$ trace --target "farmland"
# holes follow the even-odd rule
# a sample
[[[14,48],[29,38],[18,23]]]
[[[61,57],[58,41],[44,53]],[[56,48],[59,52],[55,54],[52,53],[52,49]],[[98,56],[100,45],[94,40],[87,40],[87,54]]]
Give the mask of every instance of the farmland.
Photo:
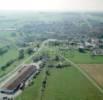
[[[44,99],[42,100],[65,100],[63,99],[68,100],[68,99],[73,100],[75,100],[73,99],[78,100],[82,99],[85,100],[87,99],[90,100],[88,99],[92,100],[96,100],[96,98],[102,99],[103,97],[102,97],[103,95],[101,93],[97,92],[95,91],[97,91],[95,87],[93,86],[92,85],[86,78],[85,80],[85,77],[80,74],[82,73],[79,73],[76,69],[71,67],[71,68],[60,70],[59,71],[54,69],[51,73],[51,75],[49,79],[48,80],[47,88],[44,95]],[[68,96],[65,96],[66,95]]]
[[[82,53],[79,52],[75,50],[73,51],[71,51],[67,50],[69,51],[64,52],[66,51],[62,52],[62,53],[65,57],[69,59],[78,64],[102,64],[103,62],[103,56],[98,56],[92,57],[90,52]]]
[[[50,74],[49,78],[48,76],[47,85],[45,91],[43,95],[43,99],[41,100],[65,100],[63,99],[68,100],[68,99],[72,100],[82,100],[80,99],[87,100],[97,100],[98,97],[100,99],[98,100],[102,100],[103,99],[103,95],[98,91],[96,87],[95,87],[77,70],[73,67],[69,67],[71,68],[57,69],[51,69]],[[42,75],[39,76],[35,81],[33,85],[24,90],[23,94],[19,96],[16,100],[27,100],[29,99],[40,100],[39,95],[40,97],[40,88],[41,86],[40,81],[42,81],[44,75],[43,74],[44,73],[41,73]],[[34,88],[35,86],[35,90]]]
[[[3,14],[4,17],[0,17],[0,29],[1,27],[0,34],[0,82],[4,81],[11,76],[11,74],[16,72],[15,68],[16,69],[20,67],[24,64],[28,64],[41,62],[40,68],[40,72],[37,76],[33,77],[32,82],[28,86],[21,89],[21,94],[15,97],[15,100],[103,100],[103,95],[101,91],[103,91],[103,79],[102,81],[103,73],[102,75],[103,70],[102,65],[103,67],[103,56],[102,52],[96,53],[98,55],[95,55],[94,51],[103,51],[103,37],[102,30],[103,30],[102,26],[103,22],[102,18],[103,14],[87,13],[83,15],[80,13],[30,13],[22,12],[24,13],[19,13]],[[83,18],[87,19],[95,30],[91,29]],[[89,44],[90,47],[87,48],[86,43]],[[9,28],[14,30],[5,30]],[[14,97],[15,93],[11,95]],[[93,80],[93,82],[90,81]]]
[[[9,61],[16,58],[18,54],[17,50],[13,48],[11,48],[8,52],[1,56],[0,57],[0,66],[2,66]],[[9,67],[4,71],[2,71],[1,67],[0,70],[0,76],[2,76],[10,71],[12,71],[10,70],[14,68],[12,66],[11,68]]]
[[[35,100],[41,100],[42,97],[42,100],[69,100],[67,99],[74,100],[97,100],[98,97],[100,99],[98,100],[102,100],[103,99],[103,95],[102,94],[98,89],[98,88],[93,85],[80,71],[73,66],[69,67],[65,68],[65,67],[60,69],[56,68],[50,68],[49,71],[50,69],[50,74],[47,79],[47,82],[46,87],[43,93],[41,93],[42,81],[43,81],[45,74],[43,70],[40,75],[34,80],[34,84],[23,91],[23,93],[19,96],[18,96],[16,100],[28,100],[28,98],[34,99],[35,97]],[[51,56],[51,58],[54,54],[54,57],[57,53],[59,54],[60,52],[55,51],[56,49],[46,47],[42,50]],[[32,88],[35,87],[36,89],[36,90]],[[38,81],[41,82],[41,84],[39,83],[38,82]],[[27,93],[31,92],[30,93],[30,94]],[[87,63],[89,63],[88,61]],[[83,55],[82,56],[83,58]]]
[[[80,67],[94,79],[102,88],[103,86],[103,64],[80,64]]]

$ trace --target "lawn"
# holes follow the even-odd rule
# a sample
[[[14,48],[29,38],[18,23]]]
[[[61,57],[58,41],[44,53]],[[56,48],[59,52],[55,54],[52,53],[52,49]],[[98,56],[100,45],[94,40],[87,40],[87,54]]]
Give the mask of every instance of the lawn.
[[[44,95],[42,100],[103,100],[103,96],[97,89],[97,88],[92,85],[78,70],[73,67],[68,67],[70,68],[57,69],[55,68],[51,69],[50,74],[50,76],[48,76],[47,85],[45,90]],[[25,89],[22,94],[18,97],[17,98],[16,100],[40,100],[40,92],[41,84],[43,77],[44,73],[41,73],[38,78],[33,82],[35,82],[34,85],[31,86]]]
[[[68,60],[71,60],[76,63],[87,64],[102,64],[103,62],[103,56],[98,56],[92,57],[90,53],[89,52],[83,53],[81,53],[77,51],[64,51],[62,54],[66,57],[70,59]]]

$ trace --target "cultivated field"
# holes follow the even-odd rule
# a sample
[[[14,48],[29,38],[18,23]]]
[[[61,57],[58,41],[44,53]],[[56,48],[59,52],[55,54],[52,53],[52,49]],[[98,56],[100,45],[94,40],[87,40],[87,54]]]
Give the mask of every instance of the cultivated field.
[[[97,88],[92,85],[91,82],[88,81],[78,70],[73,67],[67,67],[69,68],[57,69],[55,68],[51,69],[50,74],[50,76],[48,76],[47,84],[45,90],[43,94],[43,96],[42,100],[99,100],[103,100],[103,95],[99,92]],[[42,72],[39,77],[38,76],[34,83],[34,84],[25,89],[23,93],[18,97],[17,98],[16,100],[29,100],[27,99],[34,100],[41,100],[40,98],[41,92],[41,85],[42,85],[41,83],[43,79],[44,73]]]
[[[7,79],[11,74],[8,77],[8,73],[10,73],[22,63],[26,63],[28,64],[39,61],[43,61],[44,65],[43,63],[40,74],[38,74],[38,76],[33,77],[33,81],[29,84],[29,86],[22,90],[23,92],[14,100],[103,100],[103,95],[99,89],[94,86],[93,82],[90,81],[78,68],[81,68],[87,72],[88,76],[90,76],[90,80],[92,77],[102,88],[103,86],[103,56],[93,56],[91,50],[87,50],[84,52],[80,52],[75,45],[75,43],[79,45],[79,44],[83,44],[89,40],[88,38],[92,39],[92,36],[98,38],[103,39],[102,32],[103,27],[102,29],[103,20],[102,19],[103,15],[102,13],[98,14],[90,14],[91,17],[87,16],[87,13],[82,16],[78,13],[43,13],[22,13],[23,12],[16,14],[16,13],[8,15],[4,15],[4,17],[0,17],[0,28],[10,28],[17,29],[14,31],[0,31],[0,47],[1,51],[0,60],[0,82]],[[53,39],[64,40],[59,44],[58,42],[53,43],[53,45],[49,45],[49,44],[42,41],[45,41],[49,39],[51,40]],[[93,28],[88,27],[88,23],[83,19],[87,19],[91,24]],[[7,49],[7,51],[5,51],[5,46]],[[68,63],[70,64],[67,64],[67,58],[68,59]],[[99,47],[103,49],[103,46]],[[73,64],[69,63],[73,61]],[[80,64],[80,67],[77,65]],[[2,55],[2,51],[4,52]],[[77,68],[75,66],[79,67]],[[94,28],[95,30],[92,29]]]
[[[80,67],[90,75],[102,88],[103,86],[103,64],[80,64]]]

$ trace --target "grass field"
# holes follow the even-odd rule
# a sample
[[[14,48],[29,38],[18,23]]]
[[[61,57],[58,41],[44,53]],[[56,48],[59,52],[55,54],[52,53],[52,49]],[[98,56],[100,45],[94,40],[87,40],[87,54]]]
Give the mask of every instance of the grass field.
[[[16,48],[10,48],[7,53],[3,54],[5,55],[0,56],[0,65],[3,65],[7,62],[18,57],[18,52]]]
[[[79,66],[91,76],[103,89],[103,64],[80,64]]]
[[[51,69],[50,74],[50,76],[48,76],[47,85],[45,90],[44,95],[42,100],[103,100],[103,96],[97,89],[97,88],[92,85],[78,70],[73,67],[68,67],[70,68],[56,69],[57,68]],[[16,100],[40,100],[40,93],[41,83],[44,75],[43,74],[45,73],[41,73],[38,78],[34,81],[36,83],[30,87],[26,88],[23,92]]]
[[[103,94],[101,94],[97,88],[88,80],[74,67],[67,67],[69,68],[58,69],[54,68],[50,70],[50,76],[48,76],[47,85],[45,90],[44,93],[42,100],[103,100]],[[34,84],[30,86],[25,89],[24,90],[21,95],[20,95],[15,99],[18,100],[41,100],[40,98],[41,94],[41,90],[42,82],[44,78],[45,74],[43,70],[40,75],[37,78],[33,80],[34,82]],[[62,53],[65,57],[73,61],[73,62],[81,64],[86,63],[86,64],[91,63],[91,64],[96,63],[103,63],[102,61],[103,57],[101,56],[97,56],[99,57],[92,58],[89,53],[79,53],[78,51],[68,52]],[[49,55],[56,55],[54,54],[58,52],[50,48],[44,48],[44,52],[46,49]],[[29,64],[31,61],[30,59]]]
[[[50,69],[50,76],[48,76],[48,78],[46,88],[44,92],[42,100],[99,100],[103,100],[103,94],[99,92],[99,90],[85,77],[76,69],[73,67],[67,67],[69,68],[57,69],[56,68]],[[35,81],[34,79],[34,85],[25,89],[22,94],[18,97],[17,98],[16,100],[29,100],[27,99],[34,100],[41,100],[40,97],[40,95],[41,91],[40,91],[43,79],[44,74],[43,71]],[[76,53],[70,54],[70,52],[65,52],[65,57],[66,57],[73,61],[77,63],[102,63],[102,56],[95,57],[95,59],[92,59],[89,53],[80,53],[76,51],[74,52]],[[56,52],[58,52],[54,50],[49,48],[47,51],[49,54],[50,55],[55,55]],[[48,51],[49,49],[49,53]],[[87,58],[87,62],[86,60]],[[97,59],[99,60],[96,60]]]
[[[9,61],[15,59],[19,58],[18,57],[18,50],[15,48],[10,48],[8,52],[1,56],[0,57],[0,66],[4,65]],[[26,53],[24,58],[20,60],[16,60],[14,63],[9,66],[4,70],[0,69],[0,77],[4,76],[5,75],[14,69],[18,66],[24,62],[22,61],[24,61],[30,56],[28,55]]]
[[[67,58],[68,58],[74,62],[76,63],[87,64],[102,64],[103,62],[103,56],[98,56],[92,57],[90,53],[89,52],[83,53],[81,53],[77,51],[64,51],[62,54]]]

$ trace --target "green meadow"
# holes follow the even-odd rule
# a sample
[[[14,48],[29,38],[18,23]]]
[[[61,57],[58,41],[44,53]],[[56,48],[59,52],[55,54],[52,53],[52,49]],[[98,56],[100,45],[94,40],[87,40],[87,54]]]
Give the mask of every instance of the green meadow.
[[[95,86],[91,84],[92,83],[88,81],[78,70],[73,67],[67,67],[69,68],[57,69],[55,68],[51,69],[50,74],[50,76],[48,76],[47,84],[43,94],[42,99],[43,100],[103,100],[103,96]],[[41,85],[42,85],[41,83],[43,79],[44,74],[42,71],[41,74],[34,80],[34,84],[25,89],[21,95],[17,97],[17,99],[15,100],[41,100],[40,98],[41,94]]]

